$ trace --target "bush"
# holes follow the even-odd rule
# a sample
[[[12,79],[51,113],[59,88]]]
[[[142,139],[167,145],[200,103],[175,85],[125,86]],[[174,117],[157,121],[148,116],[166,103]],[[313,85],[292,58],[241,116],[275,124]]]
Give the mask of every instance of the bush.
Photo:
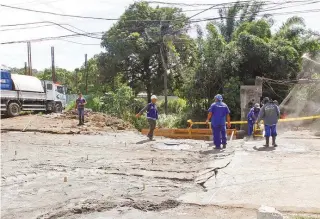
[[[126,86],[122,86],[113,92],[109,92],[107,95],[102,98],[101,99],[102,104],[101,106],[101,110],[106,113],[128,121],[132,120],[131,119],[131,117],[134,113],[134,109],[133,109],[135,101],[134,100],[134,96],[130,87]]]
[[[187,105],[186,100],[179,98],[180,99],[168,100],[168,114],[180,114],[186,111],[187,107]],[[158,109],[161,114],[165,112],[164,101],[160,101],[158,104]]]
[[[94,111],[99,112],[103,110],[103,103],[101,99],[101,97],[93,97],[95,98],[90,97],[85,101],[87,101],[87,105],[86,103],[85,108],[88,108],[93,110]]]
[[[157,123],[158,128],[178,128],[187,127],[187,120],[185,114],[172,114],[168,115],[162,114],[160,116],[159,114],[159,119]]]
[[[136,129],[140,131],[145,128],[149,128],[149,125],[146,117],[144,116],[139,117],[141,118],[136,118],[135,115],[132,115],[131,118],[131,120],[129,121]]]

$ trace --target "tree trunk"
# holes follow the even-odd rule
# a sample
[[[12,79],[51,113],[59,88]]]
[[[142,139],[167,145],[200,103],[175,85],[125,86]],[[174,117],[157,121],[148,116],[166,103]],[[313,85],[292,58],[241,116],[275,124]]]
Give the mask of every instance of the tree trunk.
[[[151,85],[149,82],[146,86],[147,98],[148,103],[151,102]]]

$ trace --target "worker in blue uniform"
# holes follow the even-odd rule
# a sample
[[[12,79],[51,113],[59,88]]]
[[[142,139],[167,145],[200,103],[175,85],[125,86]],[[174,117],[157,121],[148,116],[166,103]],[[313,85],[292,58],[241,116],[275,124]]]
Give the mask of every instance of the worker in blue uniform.
[[[153,140],[154,131],[156,127],[156,120],[158,120],[158,112],[156,104],[157,100],[157,97],[154,95],[152,95],[151,98],[151,102],[146,105],[136,116],[138,119],[146,110],[147,112],[147,117],[150,129],[149,128],[148,138],[151,140]]]
[[[222,95],[218,94],[215,97],[215,103],[213,103],[210,107],[208,111],[208,114],[206,122],[208,123],[211,118],[211,124],[213,135],[213,142],[215,146],[216,149],[221,149],[221,143],[223,146],[223,148],[226,148],[227,143],[226,128],[226,120],[227,122],[227,127],[229,128],[231,127],[230,118],[230,111],[228,107],[225,103],[222,102],[223,98]]]
[[[253,135],[253,131],[255,123],[257,120],[259,115],[260,109],[260,104],[258,103],[256,103],[250,110],[247,116],[248,126],[248,136],[252,136]]]

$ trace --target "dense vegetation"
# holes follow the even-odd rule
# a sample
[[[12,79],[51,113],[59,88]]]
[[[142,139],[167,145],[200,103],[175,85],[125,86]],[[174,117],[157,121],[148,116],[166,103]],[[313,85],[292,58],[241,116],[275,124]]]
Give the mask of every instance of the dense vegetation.
[[[146,92],[149,100],[151,94],[162,95],[164,90],[163,81],[164,74],[168,72],[168,94],[177,96],[182,99],[169,103],[169,113],[173,115],[161,116],[160,125],[172,127],[185,125],[187,119],[203,120],[209,105],[213,102],[214,94],[221,93],[232,111],[232,117],[238,120],[240,116],[240,85],[252,85],[257,76],[268,78],[279,81],[296,79],[302,67],[302,55],[316,56],[320,46],[319,38],[307,29],[302,18],[298,17],[291,17],[279,28],[275,31],[271,31],[274,21],[272,16],[263,14],[264,2],[253,1],[245,3],[238,2],[224,8],[219,9],[220,20],[212,22],[208,21],[205,31],[197,26],[197,38],[191,38],[188,34],[188,30],[194,26],[180,8],[168,7],[151,7],[148,3],[138,2],[130,5],[115,25],[105,32],[101,40],[101,45],[105,48],[105,52],[98,54],[88,61],[88,93],[92,94],[91,105],[94,110],[110,113],[135,123],[138,128],[144,125],[142,120],[137,121],[132,116],[147,102],[135,98],[139,92]],[[85,68],[83,66],[73,72],[69,72],[63,69],[57,69],[57,77],[59,81],[67,85],[70,93],[74,93],[78,90],[85,92]],[[264,96],[270,96],[281,101],[288,93],[290,86],[280,84],[273,86],[264,83]],[[52,76],[49,68],[38,74],[40,78],[48,79]],[[163,113],[163,104],[160,102],[160,109]],[[162,22],[150,20],[163,20]]]

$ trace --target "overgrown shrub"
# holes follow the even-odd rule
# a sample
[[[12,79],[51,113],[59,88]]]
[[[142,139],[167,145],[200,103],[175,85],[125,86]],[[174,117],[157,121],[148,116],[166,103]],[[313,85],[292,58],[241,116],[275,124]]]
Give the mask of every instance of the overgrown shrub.
[[[157,127],[160,128],[183,128],[187,127],[187,120],[184,115],[185,114],[170,114],[168,115],[162,114],[159,115],[159,119],[157,122]]]
[[[85,107],[93,110],[94,111],[99,112],[103,110],[103,103],[101,99],[101,97],[97,97],[99,96],[91,98],[90,96],[87,100],[86,98],[87,103]]]
[[[178,99],[170,100],[168,100],[168,114],[178,114],[182,113],[186,110],[187,106],[187,104],[186,100],[179,98]],[[164,103],[166,102],[162,101],[159,101],[158,106],[159,113],[161,113],[161,114],[165,112],[165,108]]]
[[[123,119],[129,121],[131,117],[134,113],[134,96],[131,88],[127,86],[124,85],[119,88],[113,92],[110,92],[104,96],[101,100],[102,104],[101,107],[102,111],[106,113]]]
[[[149,126],[147,119],[145,116],[141,116],[140,118],[136,118],[135,115],[132,115],[130,121],[129,121],[137,130],[141,131],[141,129],[148,128]]]

